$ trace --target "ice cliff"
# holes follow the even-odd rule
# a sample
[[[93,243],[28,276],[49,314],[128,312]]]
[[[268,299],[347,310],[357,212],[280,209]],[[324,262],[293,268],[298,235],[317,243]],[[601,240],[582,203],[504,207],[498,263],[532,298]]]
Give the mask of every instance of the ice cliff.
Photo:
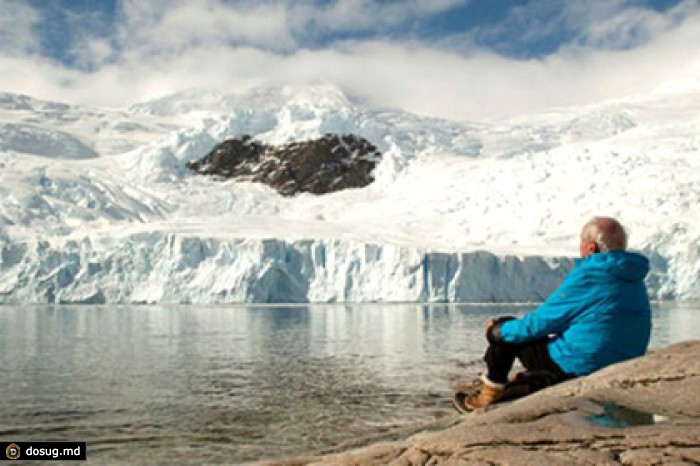
[[[564,258],[519,257],[510,255],[499,256],[483,251],[459,254],[428,252],[408,247],[370,244],[339,240],[297,241],[244,239],[238,240],[205,239],[158,233],[130,235],[119,241],[86,239],[57,244],[47,241],[2,245],[3,272],[0,276],[0,303],[42,302],[57,303],[177,303],[244,302],[269,303],[396,301],[400,302],[507,301],[541,301],[553,290],[571,265],[571,261]]]

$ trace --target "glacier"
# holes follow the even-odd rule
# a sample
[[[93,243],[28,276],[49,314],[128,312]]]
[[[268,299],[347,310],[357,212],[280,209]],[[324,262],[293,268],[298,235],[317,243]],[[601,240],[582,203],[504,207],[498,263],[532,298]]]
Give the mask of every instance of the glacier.
[[[393,109],[364,108],[331,85],[264,88],[233,94],[193,90],[119,109],[102,109],[43,101],[22,95],[0,92],[0,303],[69,303],[402,302],[451,302],[542,301],[573,265],[580,227],[591,215],[616,215],[630,231],[630,247],[649,256],[653,268],[646,282],[654,299],[700,300],[700,222],[696,213],[700,200],[700,93],[697,88],[634,97],[583,107],[557,109],[503,121],[455,122],[420,116]],[[269,145],[314,138],[327,133],[356,133],[376,145],[383,154],[370,186],[321,196],[302,194],[286,199],[262,184],[212,180],[187,172],[185,162],[200,157],[223,139],[249,133]]]
[[[394,301],[399,302],[446,302],[541,301],[553,291],[571,266],[571,259],[507,256],[500,256],[484,251],[456,254],[428,252],[406,247],[335,240],[304,240],[289,242],[276,239],[252,239],[229,240],[188,237],[159,232],[130,235],[118,241],[111,239],[68,241],[58,244],[48,241],[17,244],[5,243],[2,248],[3,271],[0,277],[0,302],[14,304],[30,302],[63,303],[226,303],[236,302],[275,303]]]

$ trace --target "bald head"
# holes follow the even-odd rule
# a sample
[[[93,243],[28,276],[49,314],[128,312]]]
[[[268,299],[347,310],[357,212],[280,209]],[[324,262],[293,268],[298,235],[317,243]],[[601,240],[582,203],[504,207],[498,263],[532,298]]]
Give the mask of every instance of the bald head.
[[[615,219],[608,217],[593,217],[582,229],[581,237],[582,247],[581,245],[582,257],[597,252],[603,252],[622,251],[626,250],[627,244],[627,233],[620,223]],[[586,245],[590,246],[590,254],[584,254],[584,248]]]

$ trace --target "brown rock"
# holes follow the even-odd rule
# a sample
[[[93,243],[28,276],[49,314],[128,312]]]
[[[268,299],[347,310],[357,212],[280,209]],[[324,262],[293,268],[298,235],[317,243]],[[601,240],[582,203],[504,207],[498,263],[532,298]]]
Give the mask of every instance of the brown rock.
[[[372,173],[381,156],[376,147],[366,140],[356,135],[338,135],[328,134],[321,138],[302,142],[295,142],[282,146],[270,146],[254,140],[249,136],[229,139],[219,144],[209,153],[200,159],[188,162],[186,167],[201,174],[265,183],[284,195],[292,195],[302,192],[317,194],[324,194],[344,189],[364,187],[373,181]]]

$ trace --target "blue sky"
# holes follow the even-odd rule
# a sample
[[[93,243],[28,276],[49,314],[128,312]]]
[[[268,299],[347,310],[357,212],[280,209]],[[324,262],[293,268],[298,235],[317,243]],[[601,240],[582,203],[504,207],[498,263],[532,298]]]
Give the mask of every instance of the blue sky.
[[[60,100],[117,106],[189,88],[205,88],[226,92],[263,85],[327,81],[374,105],[400,107],[420,113],[459,119],[528,113],[558,106],[584,104],[653,90],[696,77],[700,23],[700,0],[415,0],[393,1],[361,0],[255,1],[211,0],[0,0],[0,89]]]

